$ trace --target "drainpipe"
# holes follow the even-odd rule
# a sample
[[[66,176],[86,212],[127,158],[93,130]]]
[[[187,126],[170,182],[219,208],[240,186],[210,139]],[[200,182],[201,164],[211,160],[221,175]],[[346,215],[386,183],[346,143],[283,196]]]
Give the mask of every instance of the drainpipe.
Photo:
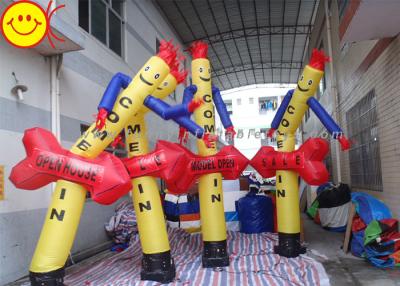
[[[59,98],[60,94],[59,81],[59,73],[61,68],[63,57],[62,53],[59,55],[55,55],[50,57],[50,86],[51,108],[51,129],[52,133],[56,136],[57,139],[60,143],[60,102]]]
[[[335,121],[340,125],[340,116],[338,108],[339,97],[337,87],[337,80],[334,68],[334,64],[332,47],[332,43],[331,32],[332,32],[330,20],[331,15],[329,9],[329,0],[325,0],[324,6],[325,10],[325,15],[327,32],[328,52],[332,60],[329,63],[329,67],[331,78],[331,82],[330,89],[333,101],[333,113]],[[339,143],[335,142],[336,161],[337,179],[337,183],[341,182],[342,178],[341,169],[341,163]]]

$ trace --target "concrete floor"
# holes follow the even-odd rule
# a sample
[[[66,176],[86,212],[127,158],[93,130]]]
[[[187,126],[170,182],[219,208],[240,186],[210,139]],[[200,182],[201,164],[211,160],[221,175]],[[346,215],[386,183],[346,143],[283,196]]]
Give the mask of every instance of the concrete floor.
[[[343,242],[344,234],[326,231],[316,224],[305,215],[303,216],[304,224],[305,238],[308,250],[308,255],[314,258],[323,264],[328,275],[332,286],[354,286],[363,285],[367,286],[371,285],[382,286],[400,286],[400,269],[394,269],[384,270],[374,267],[363,259],[356,258],[350,254],[344,254],[341,248]],[[82,266],[94,263],[99,260],[114,255],[110,252],[106,251],[67,268],[67,273],[72,273],[79,270]],[[30,285],[27,278],[25,278],[7,285],[8,286],[26,286]]]
[[[323,264],[328,275],[332,286],[369,285],[389,286],[396,285],[400,285],[400,269],[390,269],[384,270],[374,267],[363,259],[357,258],[350,253],[346,254],[341,249],[344,237],[344,233],[336,233],[327,231],[323,229],[306,216],[303,216],[304,222],[305,240],[308,245],[308,255],[319,261]]]

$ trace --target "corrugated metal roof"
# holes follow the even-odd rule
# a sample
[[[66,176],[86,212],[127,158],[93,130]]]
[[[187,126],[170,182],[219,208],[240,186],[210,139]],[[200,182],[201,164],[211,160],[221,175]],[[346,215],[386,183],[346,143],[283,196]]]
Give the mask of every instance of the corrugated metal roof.
[[[159,6],[186,46],[196,40],[205,40],[210,44],[209,55],[213,70],[213,82],[221,89],[228,89],[245,85],[267,83],[296,83],[303,63],[304,54],[307,47],[315,16],[314,16],[319,0],[200,0],[193,1],[185,0],[155,0],[154,2]]]

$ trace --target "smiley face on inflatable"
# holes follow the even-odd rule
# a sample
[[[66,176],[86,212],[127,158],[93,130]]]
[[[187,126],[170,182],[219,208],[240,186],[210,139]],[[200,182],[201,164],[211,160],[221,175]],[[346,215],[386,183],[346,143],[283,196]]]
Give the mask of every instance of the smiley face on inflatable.
[[[202,81],[209,82],[211,79],[211,72],[210,65],[209,61],[206,62],[201,64],[199,68],[199,77]]]
[[[321,71],[315,69],[309,66],[306,66],[298,82],[297,87],[297,92],[300,92],[302,99],[306,102],[309,98],[315,94],[320,78],[322,75]]]
[[[163,81],[156,89],[153,93],[152,95],[160,99],[164,98],[170,94],[175,90],[177,83],[177,81],[174,76],[171,73],[166,76],[166,77]]]

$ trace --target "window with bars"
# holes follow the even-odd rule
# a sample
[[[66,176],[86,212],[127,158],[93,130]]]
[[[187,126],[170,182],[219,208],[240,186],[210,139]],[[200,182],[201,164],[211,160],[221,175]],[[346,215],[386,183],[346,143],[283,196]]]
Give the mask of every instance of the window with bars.
[[[340,21],[344,15],[347,8],[351,1],[352,0],[337,0],[338,4],[339,16]]]
[[[123,18],[124,0],[79,0],[79,26],[89,33],[91,34],[117,54],[122,57],[123,55],[123,34],[124,22]]]
[[[276,142],[276,137],[268,138],[268,136],[267,135],[270,128],[260,128],[260,136],[261,136],[260,140],[261,146],[267,146],[274,145]]]
[[[329,177],[329,181],[333,181],[333,176],[332,178],[333,173],[332,156],[331,152],[330,151],[326,157],[325,156],[324,163],[325,164],[327,171],[328,169]]]
[[[104,151],[111,153],[120,158],[126,158],[127,156],[127,151],[125,147],[123,146],[125,143],[125,135],[123,130],[121,133],[122,139],[122,143],[124,144],[119,144],[114,148],[110,146],[112,145],[107,146],[107,147]],[[80,124],[80,130],[82,136],[89,128],[89,125],[84,124]]]
[[[310,110],[309,108],[308,108],[305,113],[305,121],[306,123],[309,119],[311,115]]]
[[[349,153],[351,183],[353,187],[377,191],[383,191],[381,167],[380,148],[378,130],[378,125],[375,90],[373,89],[350,109],[346,114],[347,123],[349,138],[353,143]]]
[[[278,102],[277,97],[260,97],[259,99],[258,97],[259,110],[259,114],[265,114],[269,111],[275,111],[278,107]]]
[[[319,100],[324,93],[326,89],[326,73],[324,73],[319,83],[316,94],[316,98]],[[324,44],[322,40],[319,46],[319,50],[324,50]]]

